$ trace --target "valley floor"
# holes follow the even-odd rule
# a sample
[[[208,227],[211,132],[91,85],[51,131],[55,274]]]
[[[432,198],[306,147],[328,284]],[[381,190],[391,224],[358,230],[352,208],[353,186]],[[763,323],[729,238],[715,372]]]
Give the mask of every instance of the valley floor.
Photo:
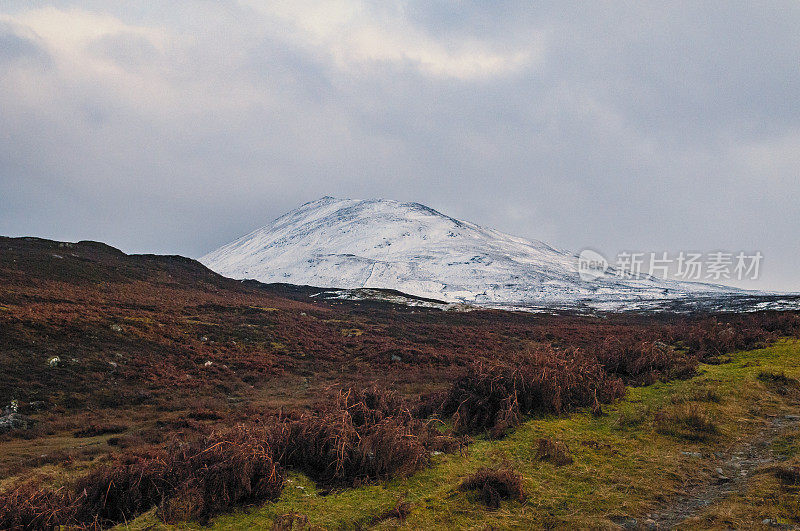
[[[321,491],[303,475],[292,474],[278,502],[219,516],[210,523],[214,529],[271,528],[277,520],[296,529],[309,527],[334,528],[588,528],[792,528],[800,525],[800,497],[797,484],[800,477],[800,342],[788,339],[765,349],[736,353],[719,365],[702,365],[694,378],[628,389],[625,398],[606,407],[600,416],[584,411],[567,416],[528,420],[501,441],[478,438],[461,453],[436,455],[433,466],[411,476],[380,484],[329,492]],[[463,479],[483,466],[510,467],[523,475],[527,501],[503,501],[498,509],[489,509],[472,494],[458,490]],[[565,443],[574,461],[560,466],[537,458],[537,448],[542,438]],[[132,530],[168,528],[150,512],[119,528]],[[400,503],[410,510],[401,521],[394,510]],[[178,528],[201,527],[188,522]]]

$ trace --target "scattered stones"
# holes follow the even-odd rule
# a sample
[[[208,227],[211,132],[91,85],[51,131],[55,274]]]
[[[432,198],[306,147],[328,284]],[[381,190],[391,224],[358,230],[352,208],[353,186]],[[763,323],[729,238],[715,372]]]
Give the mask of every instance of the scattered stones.
[[[16,400],[12,400],[9,406],[4,408],[4,414],[0,418],[0,434],[16,429],[29,429],[35,422],[34,420],[19,413],[20,403]]]
[[[651,519],[647,519],[642,522],[642,523],[645,529],[651,530],[655,530],[659,527],[656,521]]]
[[[681,451],[681,454],[688,457],[695,458],[701,458],[702,454],[699,452],[685,451]]]
[[[632,530],[639,529],[639,523],[637,519],[629,516],[613,516],[609,519],[623,529],[627,529]]]
[[[696,486],[688,493],[669,503],[660,511],[647,515],[647,518],[655,522],[657,529],[671,529],[687,519],[698,514],[700,511],[734,492],[740,491],[746,486],[748,481],[758,470],[775,461],[776,457],[771,450],[771,443],[781,434],[800,421],[800,415],[783,415],[772,419],[770,426],[753,439],[742,443],[730,453],[714,452],[714,457],[721,460],[712,477]],[[775,528],[788,528],[774,519],[764,519],[761,524]],[[688,456],[692,452],[680,452]],[[647,526],[644,520],[641,526]],[[731,474],[726,474],[727,469]]]

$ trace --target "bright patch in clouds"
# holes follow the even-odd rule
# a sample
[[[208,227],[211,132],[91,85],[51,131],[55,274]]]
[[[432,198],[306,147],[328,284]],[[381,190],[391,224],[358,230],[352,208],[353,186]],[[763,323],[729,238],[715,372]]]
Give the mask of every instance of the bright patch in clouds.
[[[543,36],[535,34],[526,48],[516,48],[471,38],[438,38],[408,23],[402,8],[392,8],[389,3],[336,0],[322,1],[297,0],[289,2],[264,3],[256,1],[243,2],[270,19],[277,19],[291,29],[287,34],[295,44],[313,49],[317,52],[329,55],[340,69],[356,68],[371,63],[390,63],[415,67],[420,71],[438,77],[464,79],[486,78],[518,71],[541,59],[543,48]]]

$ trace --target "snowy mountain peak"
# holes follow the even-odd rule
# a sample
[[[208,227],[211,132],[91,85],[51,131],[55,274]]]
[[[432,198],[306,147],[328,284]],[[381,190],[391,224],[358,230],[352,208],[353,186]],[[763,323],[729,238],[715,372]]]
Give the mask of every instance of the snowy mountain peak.
[[[631,280],[605,277],[592,282],[581,281],[577,272],[576,254],[552,248],[542,242],[526,240],[450,217],[419,203],[379,199],[366,200],[340,199],[327,196],[305,204],[262,227],[202,257],[200,261],[216,272],[232,278],[336,288],[387,288],[417,296],[447,301],[493,306],[565,305],[583,300],[608,301],[673,298],[698,293],[719,293],[725,289],[717,286],[673,282],[650,278]]]

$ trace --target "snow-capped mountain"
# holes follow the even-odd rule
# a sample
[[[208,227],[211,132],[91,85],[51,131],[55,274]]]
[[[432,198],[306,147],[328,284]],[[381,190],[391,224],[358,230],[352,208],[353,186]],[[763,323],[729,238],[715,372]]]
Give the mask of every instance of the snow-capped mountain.
[[[553,248],[542,242],[530,241],[449,217],[423,205],[389,200],[357,200],[326,197],[307,203],[266,225],[200,258],[201,262],[220,274],[237,279],[253,279],[267,283],[277,282],[343,289],[372,288],[392,289],[415,296],[482,306],[514,307],[567,306],[590,303],[613,310],[615,305],[647,300],[668,300],[701,296],[715,296],[736,293],[735,289],[717,285],[670,281],[647,277],[626,280],[610,274],[592,281],[582,281],[578,274],[577,254]]]

